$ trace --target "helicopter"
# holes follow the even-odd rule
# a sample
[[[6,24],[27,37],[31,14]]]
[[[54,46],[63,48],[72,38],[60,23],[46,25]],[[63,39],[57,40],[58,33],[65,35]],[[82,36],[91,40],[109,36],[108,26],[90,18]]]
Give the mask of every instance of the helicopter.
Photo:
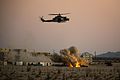
[[[43,16],[41,17],[40,18],[42,22],[55,22],[62,23],[70,20],[68,19],[70,18],[65,17],[67,16],[63,16],[61,15],[66,15],[71,13],[66,13],[62,14],[58,13],[60,14],[47,14],[50,15],[56,15],[53,19],[49,20],[47,20],[43,19]]]

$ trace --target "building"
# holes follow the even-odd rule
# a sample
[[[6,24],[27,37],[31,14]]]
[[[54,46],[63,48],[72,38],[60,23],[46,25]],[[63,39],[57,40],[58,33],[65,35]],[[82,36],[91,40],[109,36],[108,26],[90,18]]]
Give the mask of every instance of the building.
[[[7,64],[7,59],[8,57],[7,56],[9,53],[11,49],[7,48],[0,48],[0,64],[8,65]]]
[[[90,64],[91,62],[92,64],[92,61],[93,55],[87,52],[85,52],[80,56],[83,58],[88,60]]]
[[[51,53],[43,52],[29,52],[25,49],[0,49],[0,60],[1,64],[8,65],[6,64],[17,65],[35,65],[48,66],[52,65],[52,62],[49,56],[50,54]]]
[[[24,63],[24,65],[36,65],[47,66],[51,66],[52,64],[52,62],[49,56],[43,53],[37,52],[33,52],[35,53],[31,52],[27,54],[24,54],[28,57],[21,56],[22,60]]]

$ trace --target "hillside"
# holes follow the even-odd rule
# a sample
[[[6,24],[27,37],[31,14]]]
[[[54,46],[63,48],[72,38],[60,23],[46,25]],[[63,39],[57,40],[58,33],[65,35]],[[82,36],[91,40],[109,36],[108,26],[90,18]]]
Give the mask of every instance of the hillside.
[[[101,57],[114,58],[120,58],[120,52],[108,52],[106,53],[102,53],[104,54],[97,55],[97,57]]]

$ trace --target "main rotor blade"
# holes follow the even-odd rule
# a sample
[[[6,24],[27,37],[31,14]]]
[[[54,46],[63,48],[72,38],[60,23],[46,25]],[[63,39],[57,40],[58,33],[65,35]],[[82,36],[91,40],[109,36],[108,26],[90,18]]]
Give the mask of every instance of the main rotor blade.
[[[47,14],[50,15],[66,15],[71,13],[61,13],[63,14],[59,13],[57,14]]]
[[[58,14],[47,14],[50,15],[60,15]]]
[[[60,15],[66,15],[71,13],[63,13]]]

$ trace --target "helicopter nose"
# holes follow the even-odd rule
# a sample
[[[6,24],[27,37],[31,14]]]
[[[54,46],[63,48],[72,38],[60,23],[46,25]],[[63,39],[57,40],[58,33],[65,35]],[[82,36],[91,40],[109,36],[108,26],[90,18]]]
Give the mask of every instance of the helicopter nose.
[[[69,21],[69,18],[66,18],[66,21]]]

